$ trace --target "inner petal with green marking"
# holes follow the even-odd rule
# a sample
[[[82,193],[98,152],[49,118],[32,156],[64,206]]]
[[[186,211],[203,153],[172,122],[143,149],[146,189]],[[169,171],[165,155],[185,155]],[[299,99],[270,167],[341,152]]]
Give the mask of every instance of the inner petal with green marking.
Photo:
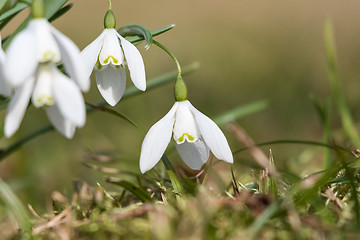
[[[41,55],[40,63],[41,62],[46,62],[53,61],[58,58],[58,57],[55,52],[54,52],[50,50],[49,50],[45,52]]]
[[[114,64],[116,65],[119,61],[115,57],[110,55],[110,56],[107,57],[103,62],[104,64],[108,64],[109,62],[109,61]]]
[[[194,141],[195,137],[194,137],[187,133],[185,133],[179,138],[178,139],[179,142],[184,142],[185,138],[189,141],[191,142]]]

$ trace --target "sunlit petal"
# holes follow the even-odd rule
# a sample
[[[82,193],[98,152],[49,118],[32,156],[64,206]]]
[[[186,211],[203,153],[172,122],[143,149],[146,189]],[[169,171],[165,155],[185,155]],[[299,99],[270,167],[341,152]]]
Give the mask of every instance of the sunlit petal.
[[[49,119],[52,124],[55,128],[55,129],[61,133],[66,137],[70,139],[72,138],[75,132],[76,128],[75,124],[71,123],[70,121],[63,117],[58,108],[57,105],[52,105],[54,106],[48,107],[46,108],[46,112]]]
[[[121,49],[119,40],[117,36],[117,33],[115,29],[105,29],[104,32],[105,33],[102,48],[99,57],[99,61],[101,65],[107,65],[111,63],[113,65],[120,66],[124,61],[124,57],[123,53]]]
[[[106,102],[112,106],[114,106],[118,103],[122,96],[125,90],[126,84],[126,73],[124,68],[120,67],[119,69],[115,69],[111,67],[109,67],[102,71],[99,71],[95,70],[97,86],[101,94],[106,101]]]
[[[84,49],[81,51],[81,55],[83,58],[84,64],[86,69],[86,73],[89,78],[93,70],[98,59],[99,54],[103,43],[103,40],[105,32],[103,31],[97,38]]]
[[[176,148],[183,161],[185,162],[187,166],[194,170],[200,170],[204,163],[208,160],[209,156],[209,149],[205,143],[205,142],[200,140],[196,142],[189,142],[185,141],[184,143],[180,144],[175,143]]]
[[[123,49],[125,56],[126,61],[130,72],[130,77],[134,84],[139,90],[144,91],[146,90],[146,84],[145,69],[143,60],[141,55],[137,48],[132,44],[124,38],[118,34],[117,34],[121,41],[121,45]]]
[[[169,112],[161,119],[157,123],[152,126],[146,135],[142,144],[141,150],[140,161],[140,171],[143,173],[153,168],[160,159],[164,153],[171,139],[172,132],[173,126],[175,119],[175,114],[178,104],[176,102]]]
[[[200,136],[201,135],[196,123],[195,120],[194,116],[185,102],[178,102],[178,106],[175,117],[175,122],[173,131],[174,133],[173,137],[175,141],[179,144],[184,142],[185,141],[193,142],[198,140]]]
[[[66,70],[69,74],[72,79],[77,83],[81,90],[85,91],[89,91],[90,84],[89,75],[88,77],[87,72],[82,56],[81,58],[80,52],[76,45],[68,38],[60,32],[54,28],[55,27],[50,26],[60,50],[62,59]]]
[[[6,54],[6,60],[4,64],[3,70],[3,74],[6,80],[10,86],[15,87],[19,86],[26,80],[33,76],[36,70],[38,64],[37,51],[37,45],[36,38],[34,32],[30,28],[26,28],[26,29],[22,31],[13,39],[8,48]]]
[[[26,81],[23,86],[17,88],[13,97],[10,101],[5,119],[4,132],[6,137],[10,137],[16,132],[19,127],[21,123],[30,100],[30,98],[32,91],[34,83],[34,78],[31,78]]]
[[[76,84],[64,75],[57,71],[53,80],[53,90],[55,102],[58,107],[60,112],[65,118],[69,120],[78,127],[82,127],[85,123],[86,113],[84,100],[80,90],[79,89]]]
[[[194,107],[193,107],[189,101],[185,101],[193,113],[194,115],[203,139],[215,156],[217,158],[233,164],[233,156],[231,150],[227,141],[224,135],[218,126],[209,118],[203,114]]]

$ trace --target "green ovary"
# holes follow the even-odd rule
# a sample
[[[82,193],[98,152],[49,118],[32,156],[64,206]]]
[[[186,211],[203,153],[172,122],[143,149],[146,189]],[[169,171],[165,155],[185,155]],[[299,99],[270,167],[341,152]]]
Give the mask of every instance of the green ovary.
[[[109,56],[104,60],[104,64],[107,64],[108,63],[110,58],[114,59],[113,60],[113,63],[116,64],[118,63],[118,60],[112,56],[111,55]]]
[[[186,135],[189,141],[193,141],[195,138],[189,134],[187,133],[185,133],[179,138],[178,139],[179,142],[183,142],[184,140],[184,138]]]

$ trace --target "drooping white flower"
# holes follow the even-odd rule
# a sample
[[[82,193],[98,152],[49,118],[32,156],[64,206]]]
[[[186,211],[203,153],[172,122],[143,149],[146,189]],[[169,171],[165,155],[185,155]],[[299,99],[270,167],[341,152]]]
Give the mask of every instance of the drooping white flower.
[[[50,63],[39,64],[35,74],[23,82],[21,86],[15,89],[15,93],[9,104],[7,113],[5,120],[4,132],[6,137],[9,137],[13,135],[19,127],[30,100],[31,99],[33,105],[38,108],[44,107],[48,117],[55,128],[68,138],[72,138],[74,134],[76,127],[82,127],[85,123],[86,114],[84,100],[80,90],[73,80],[72,80],[60,72],[54,64]]]
[[[10,85],[15,88],[23,85],[25,81],[34,76],[40,63],[58,63],[62,60],[66,71],[69,75],[76,83],[82,91],[87,91],[91,85],[80,55],[80,51],[74,43],[68,38],[57,30],[44,18],[35,18],[30,21],[26,28],[15,37],[10,44],[6,52],[6,60],[4,64],[3,75]]]
[[[231,163],[233,162],[232,152],[224,135],[218,126],[209,118],[196,109],[188,100],[176,102],[169,112],[160,120],[150,128],[142,144],[140,159],[140,170],[143,173],[153,168],[163,155],[170,141],[172,135],[175,142],[176,149],[184,162],[192,169],[199,170],[209,157],[209,150],[219,159]]]
[[[136,47],[124,38],[113,28],[106,28],[98,37],[81,52],[82,55],[86,64],[87,72],[87,76],[90,76],[94,68],[95,70],[95,75],[98,88],[101,94],[108,104],[112,106],[116,105],[123,95],[126,85],[126,78],[125,65],[127,65],[130,72],[131,79],[136,87],[141,91],[145,91],[146,87],[145,70],[144,63],[140,53],[139,52]]]
[[[13,88],[15,93],[10,101],[5,121],[4,132],[6,137],[12,136],[19,127],[31,97],[34,107],[44,107],[48,117],[56,129],[68,138],[72,138],[74,134],[76,127],[82,127],[85,123],[86,111],[84,100],[80,90],[87,91],[91,85],[82,62],[80,51],[74,43],[64,35],[51,26],[44,17],[31,19],[26,28],[22,31],[13,39],[8,48],[6,54],[6,59],[3,65],[3,75],[8,84]],[[65,69],[70,78],[60,72],[55,65],[62,61]],[[41,1],[34,1],[33,5],[36,3],[41,5]],[[34,6],[33,8],[33,16],[34,18]]]
[[[5,57],[6,57],[4,52],[1,46],[1,35],[0,37],[0,94],[6,97],[9,97],[11,94],[11,89],[9,85],[5,79],[3,75],[3,65],[5,61]]]

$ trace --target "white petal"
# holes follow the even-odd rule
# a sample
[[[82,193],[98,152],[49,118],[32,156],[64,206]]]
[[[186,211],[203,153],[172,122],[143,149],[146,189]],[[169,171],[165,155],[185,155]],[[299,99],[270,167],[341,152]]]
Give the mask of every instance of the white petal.
[[[46,108],[46,112],[49,119],[55,128],[55,129],[61,133],[66,137],[70,139],[72,138],[75,132],[76,128],[75,124],[73,124],[68,120],[63,117],[58,108],[57,105],[52,105],[54,106],[48,107]]]
[[[187,105],[186,102],[178,102],[178,106],[175,117],[175,122],[173,131],[174,133],[173,137],[175,141],[179,144],[184,142],[185,141],[193,142],[198,140],[199,139],[201,135],[194,118],[193,114]]]
[[[89,78],[94,68],[98,58],[103,42],[104,34],[104,30],[97,38],[84,49],[81,51],[81,55],[83,58],[84,64],[87,72],[86,73]]]
[[[57,72],[54,77],[53,90],[54,97],[55,103],[58,107],[60,112],[63,116],[65,118],[69,120],[78,127],[82,127],[85,123],[86,114],[86,110],[84,100],[80,90],[74,82],[70,79],[61,73]]]
[[[178,104],[176,102],[169,112],[161,119],[157,123],[152,126],[146,135],[142,144],[141,150],[140,161],[140,170],[142,174],[154,167],[160,159],[164,153],[171,139],[172,132],[173,126],[175,119],[175,114]]]
[[[37,46],[36,37],[35,33],[32,30],[32,28],[27,28],[21,32],[13,39],[8,48],[6,54],[6,62],[4,63],[3,72],[5,79],[11,87],[16,87],[20,85],[25,81],[34,75],[38,64]]]
[[[134,84],[139,90],[144,91],[146,90],[146,84],[145,69],[143,60],[141,55],[137,48],[132,44],[124,38],[118,34],[117,34],[121,41],[121,45],[123,49],[125,56],[126,61],[130,72],[130,77]]]
[[[22,120],[25,112],[29,103],[34,83],[34,78],[31,78],[26,81],[23,86],[17,89],[13,97],[10,101],[5,119],[5,121],[4,132],[6,137],[10,137],[16,132],[19,127]]]
[[[233,164],[233,156],[231,150],[227,141],[224,135],[218,126],[209,118],[203,114],[194,107],[192,105],[189,101],[185,101],[193,113],[195,117],[197,124],[202,135],[203,139],[215,156],[217,158]]]
[[[36,35],[38,56],[38,61],[43,63],[48,62],[58,63],[61,59],[60,51],[56,42],[51,32],[51,30],[50,25],[46,19],[32,19],[29,23],[29,28],[32,28]]]
[[[1,35],[0,37],[0,94],[6,97],[10,97],[12,92],[12,90],[8,83],[6,82],[4,77],[3,74],[3,65],[5,61],[5,54],[2,48],[1,47]]]
[[[103,65],[107,65],[111,63],[113,65],[120,66],[124,61],[124,57],[117,34],[117,33],[115,29],[105,29],[104,32],[104,38],[102,48],[100,52],[99,58],[99,62]]]
[[[112,106],[115,106],[119,101],[123,95],[126,85],[126,73],[124,68],[120,67],[119,69],[115,69],[111,67],[107,67],[105,70],[101,71],[95,70],[97,86],[101,94],[106,101],[106,102]]]
[[[184,143],[180,144],[175,143],[176,148],[183,161],[192,169],[195,170],[200,170],[204,163],[208,160],[209,156],[209,149],[205,143],[204,141],[200,140],[196,142],[189,142],[185,141]]]
[[[77,46],[68,38],[60,32],[50,25],[51,29],[58,44],[61,54],[62,59],[66,70],[68,72],[72,79],[74,79],[82,91],[88,91],[90,86],[90,82],[89,77],[85,66],[79,50]]]

